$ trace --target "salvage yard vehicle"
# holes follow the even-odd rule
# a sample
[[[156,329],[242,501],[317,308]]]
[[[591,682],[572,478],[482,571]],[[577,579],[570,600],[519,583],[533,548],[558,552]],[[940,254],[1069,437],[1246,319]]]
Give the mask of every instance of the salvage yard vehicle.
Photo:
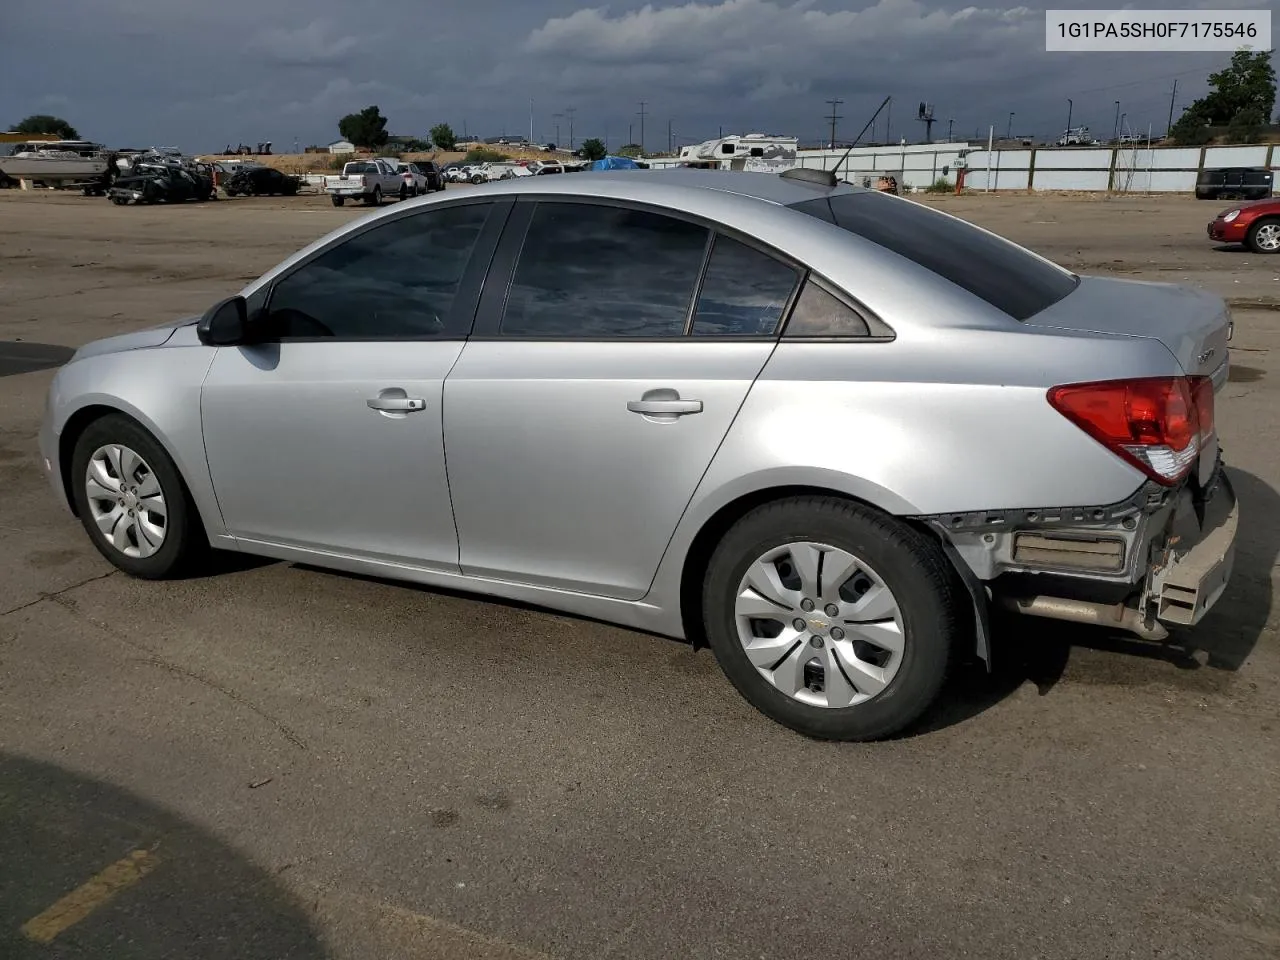
[[[1195,189],[1196,199],[1231,200],[1261,200],[1273,197],[1274,173],[1270,169],[1235,167],[1203,170],[1198,174]]]
[[[120,569],[144,579],[180,575],[212,547],[537,604],[711,646],[728,679],[763,714],[809,736],[842,740],[880,739],[913,724],[938,696],[951,663],[971,655],[990,661],[991,611],[1104,625],[1155,641],[1199,622],[1220,597],[1232,569],[1238,506],[1219,454],[1214,395],[1227,382],[1230,314],[1220,297],[1173,285],[1077,275],[967,222],[900,197],[838,183],[831,172],[797,169],[780,174],[679,170],[527,178],[410,202],[334,230],[202,315],[85,345],[53,378],[40,437],[41,461],[56,496],[78,517],[97,549]]]
[[[404,184],[402,177],[390,162],[379,159],[346,162],[340,175],[324,177],[324,191],[330,195],[334,206],[342,206],[347,199],[359,200],[375,206],[381,205],[383,197],[398,196]]]
[[[214,195],[215,172],[210,164],[169,155],[141,154],[133,160],[128,173],[118,176],[106,193],[112,203],[119,205],[165,203],[176,203],[188,201],[205,202]]]
[[[1207,226],[1208,235],[1213,240],[1225,243],[1242,244],[1256,254],[1280,254],[1280,199],[1269,199],[1235,206],[1221,212]]]
[[[277,195],[296,196],[303,182],[299,177],[283,173],[275,168],[259,166],[235,171],[223,182],[223,188],[228,197]]]

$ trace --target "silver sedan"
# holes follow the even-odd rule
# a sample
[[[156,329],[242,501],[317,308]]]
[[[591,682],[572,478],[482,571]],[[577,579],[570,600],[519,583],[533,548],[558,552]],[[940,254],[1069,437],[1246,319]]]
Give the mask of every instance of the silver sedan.
[[[851,187],[813,170],[774,174],[677,170],[525,178],[378,211],[323,237],[203,315],[84,346],[53,380],[40,444],[51,484],[107,559],[136,577],[165,578],[218,548],[509,598],[710,645],[730,680],[763,713],[804,734],[835,739],[883,738],[915,722],[939,694],[951,663],[970,654],[986,659],[992,609],[1106,625],[1152,639],[1197,623],[1221,594],[1232,567],[1237,509],[1218,454],[1213,394],[1226,380],[1230,319],[1223,300],[1177,286],[1078,276],[990,233],[909,200]]]

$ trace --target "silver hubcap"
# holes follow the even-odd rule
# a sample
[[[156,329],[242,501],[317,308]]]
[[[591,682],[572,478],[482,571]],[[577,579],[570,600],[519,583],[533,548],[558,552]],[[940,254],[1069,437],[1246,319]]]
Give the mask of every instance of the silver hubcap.
[[[163,545],[167,527],[167,507],[159,482],[151,468],[141,456],[126,446],[112,443],[98,448],[90,458],[86,472],[85,484],[89,506],[94,521],[107,540],[124,555],[135,558],[145,558],[154,554]]]
[[[797,542],[773,548],[750,565],[740,584],[735,603],[736,629],[746,655],[762,676],[785,695],[811,706],[838,708],[859,704],[879,695],[892,680],[901,665],[905,641],[900,608],[891,591],[869,566],[846,551],[813,542]]]
[[[1259,247],[1266,250],[1273,250],[1280,249],[1280,224],[1265,224],[1258,228],[1256,236],[1256,241]]]

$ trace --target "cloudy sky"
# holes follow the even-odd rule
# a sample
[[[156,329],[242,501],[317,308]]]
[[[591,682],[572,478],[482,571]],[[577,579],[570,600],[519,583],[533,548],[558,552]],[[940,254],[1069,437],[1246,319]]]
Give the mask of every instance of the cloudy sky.
[[[1175,78],[1179,108],[1205,92],[1205,74],[1226,62],[1229,54],[1069,54],[1044,52],[1044,9],[1105,7],[1098,2],[966,7],[956,0],[667,0],[646,4],[622,0],[594,7],[589,0],[271,0],[59,0],[7,5],[0,34],[0,128],[33,113],[54,113],[72,122],[83,136],[118,146],[170,145],[201,153],[239,142],[273,141],[277,153],[337,139],[337,117],[373,103],[382,107],[392,133],[422,135],[437,121],[479,136],[528,135],[531,105],[536,139],[568,141],[571,108],[574,137],[604,136],[614,148],[640,135],[640,99],[646,100],[645,140],[650,149],[666,148],[669,122],[677,144],[751,130],[793,134],[809,142],[827,137],[827,98],[842,97],[840,133],[853,136],[885,96],[893,95],[890,137],[921,138],[924,126],[911,120],[921,99],[936,104],[934,138],[945,137],[950,118],[957,137],[1005,131],[1012,111],[1014,134],[1048,136],[1066,126],[1068,97],[1074,101],[1073,125],[1088,124],[1095,135],[1112,135],[1116,99],[1134,131],[1165,128]],[[1197,0],[1196,9],[1268,7],[1268,0]],[[1171,2],[1127,5],[1168,9]],[[885,139],[883,114],[875,138]]]

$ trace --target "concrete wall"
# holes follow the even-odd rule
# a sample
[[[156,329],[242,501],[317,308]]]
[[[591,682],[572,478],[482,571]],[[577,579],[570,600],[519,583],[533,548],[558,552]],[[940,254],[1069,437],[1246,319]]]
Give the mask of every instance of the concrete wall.
[[[974,149],[967,154],[966,188],[978,191],[1043,191],[1192,192],[1199,170],[1231,166],[1274,167],[1280,163],[1280,151],[1275,144],[1258,146],[1117,148],[1045,148],[996,150]],[[961,150],[970,149],[966,143],[939,143],[886,147],[856,148],[840,166],[839,176],[858,184],[865,177],[892,173],[905,188],[925,188],[940,178],[955,184],[955,164]],[[834,170],[844,154],[844,150],[801,150],[796,165]],[[653,168],[677,165],[674,159],[655,158],[648,161]]]

